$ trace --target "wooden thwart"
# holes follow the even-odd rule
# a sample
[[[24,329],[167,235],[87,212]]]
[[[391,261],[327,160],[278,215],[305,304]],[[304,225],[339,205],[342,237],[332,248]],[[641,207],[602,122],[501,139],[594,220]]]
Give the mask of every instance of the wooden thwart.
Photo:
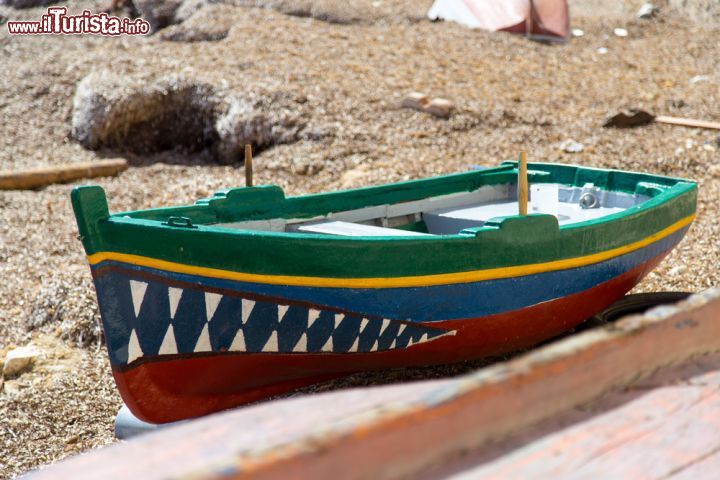
[[[0,190],[15,190],[34,189],[53,184],[68,182],[84,178],[91,178],[116,175],[128,168],[127,160],[121,159],[105,160],[64,164],[25,170],[11,171],[0,171]]]

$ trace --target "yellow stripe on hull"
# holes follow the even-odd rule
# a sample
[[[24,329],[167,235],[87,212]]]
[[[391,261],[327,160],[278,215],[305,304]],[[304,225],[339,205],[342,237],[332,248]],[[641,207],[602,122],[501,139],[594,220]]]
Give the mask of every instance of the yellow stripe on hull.
[[[690,224],[695,219],[693,214],[652,235],[631,244],[590,255],[540,263],[462,272],[427,275],[384,278],[380,277],[370,278],[343,278],[255,274],[231,271],[206,267],[194,266],[136,255],[113,252],[100,252],[87,256],[91,266],[108,260],[115,261],[182,274],[189,274],[226,280],[288,286],[350,288],[388,288],[419,287],[466,283],[524,276],[591,265],[640,249],[672,234]]]

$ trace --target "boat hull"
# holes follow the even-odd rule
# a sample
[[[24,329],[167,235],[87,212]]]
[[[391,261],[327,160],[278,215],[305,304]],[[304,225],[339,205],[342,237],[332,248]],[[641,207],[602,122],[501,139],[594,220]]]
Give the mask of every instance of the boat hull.
[[[432,328],[455,333],[440,335],[433,341],[382,351],[347,353],[320,352],[314,353],[246,352],[204,352],[151,356],[136,359],[127,366],[113,365],[113,374],[122,398],[135,415],[146,421],[160,423],[195,417],[231,407],[256,401],[304,386],[362,371],[407,366],[416,366],[449,363],[496,355],[527,347],[557,335],[575,326],[620,298],[631,289],[667,255],[670,247],[613,278],[576,293],[515,310],[481,317],[422,323]]]
[[[524,348],[566,331],[623,296],[683,238],[695,215],[697,188],[693,182],[648,174],[550,164],[530,164],[528,182],[556,184],[568,202],[585,189],[596,191],[607,205],[616,205],[618,212],[561,225],[554,214],[511,215],[482,219],[453,233],[408,236],[391,227],[381,236],[322,235],[286,229],[315,219],[343,218],[384,223],[431,233],[429,224],[442,206],[513,200],[518,173],[515,163],[507,162],[496,168],[347,191],[287,198],[277,185],[223,190],[192,205],[110,214],[104,190],[95,186],[78,187],[71,194],[80,235],[92,269],[111,366],[123,399],[138,417],[151,422],[166,422],[193,417],[272,396],[298,387],[366,370],[447,363],[486,357]]]

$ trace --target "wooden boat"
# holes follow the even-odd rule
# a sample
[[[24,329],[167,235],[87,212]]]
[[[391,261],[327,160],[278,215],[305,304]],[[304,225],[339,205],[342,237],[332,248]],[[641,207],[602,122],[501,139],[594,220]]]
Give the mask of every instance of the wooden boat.
[[[529,163],[530,214],[517,215],[517,162],[506,162],[495,168],[362,189],[286,198],[277,185],[224,190],[193,205],[110,214],[103,189],[96,186],[78,187],[71,193],[74,210],[95,283],[113,374],[124,401],[138,418],[157,423],[198,416],[354,372],[400,366],[439,364],[489,356],[526,347],[566,331],[625,295],[682,239],[695,215],[697,185],[691,181],[647,174],[540,163]]]

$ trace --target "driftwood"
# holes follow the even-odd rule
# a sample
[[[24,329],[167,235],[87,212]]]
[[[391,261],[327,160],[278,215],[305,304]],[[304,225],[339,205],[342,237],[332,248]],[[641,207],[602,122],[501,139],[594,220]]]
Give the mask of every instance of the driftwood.
[[[655,116],[655,123],[661,123],[682,126],[698,128],[720,130],[720,122],[712,122],[708,121],[666,116]]]
[[[433,465],[588,402],[664,367],[707,353],[720,351],[720,289],[694,295],[679,304],[657,308],[644,315],[629,316],[610,326],[570,337],[512,360],[456,379],[430,381],[379,388],[350,390],[309,397],[293,398],[228,412],[171,427],[127,442],[74,458],[34,473],[31,478],[84,478],[125,479],[129,477],[225,479],[230,478],[395,478],[413,476]]]
[[[121,159],[106,160],[55,165],[47,167],[14,171],[0,171],[0,190],[18,190],[33,189],[57,183],[63,183],[85,178],[92,178],[104,176],[113,176],[128,168],[127,160]]]

